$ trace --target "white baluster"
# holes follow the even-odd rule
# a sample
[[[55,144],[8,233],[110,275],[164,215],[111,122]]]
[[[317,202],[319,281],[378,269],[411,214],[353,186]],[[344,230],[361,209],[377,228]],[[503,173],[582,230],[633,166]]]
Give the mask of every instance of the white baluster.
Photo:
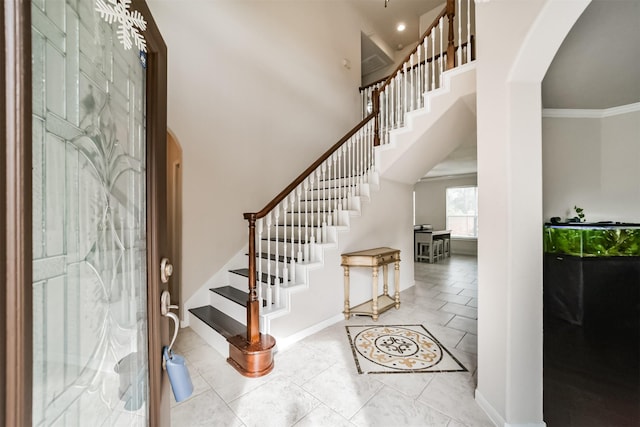
[[[417,81],[416,94],[417,108],[422,108],[422,91],[423,71],[423,67],[421,61],[422,44],[417,49]]]
[[[471,54],[472,50],[471,41],[471,7],[470,0],[467,0],[467,9],[466,13],[467,17],[467,52],[466,50],[467,56],[467,63],[471,62],[472,59]]]
[[[349,163],[348,168],[349,178],[348,176],[349,184],[349,189],[348,204],[350,209],[353,209],[354,184],[354,174],[353,169],[354,161],[353,144],[353,140],[351,137],[348,142],[347,150]]]
[[[331,199],[326,200],[329,195],[330,197],[330,191],[328,187],[328,173],[330,173],[330,159],[328,159],[323,162],[321,172],[321,177],[323,185],[323,211],[322,215],[323,221],[323,228],[329,225],[331,220],[328,218],[330,213],[331,207]],[[327,241],[323,237],[323,241]],[[327,205],[329,209],[327,211]],[[329,169],[329,171],[326,170]]]
[[[435,65],[436,61],[435,54],[435,44],[436,46],[435,36],[436,32],[434,27],[431,32],[432,41],[431,42],[432,51],[431,64],[431,90],[435,90]]]
[[[362,195],[362,185],[363,181],[362,178],[362,165],[363,147],[361,143],[362,136],[363,130],[361,129],[356,133],[357,159],[357,181],[358,195]]]
[[[262,277],[262,247],[263,223],[263,219],[261,218],[256,221],[257,243],[258,250],[256,262],[257,262],[257,268],[258,272],[257,277],[260,278]],[[262,301],[263,297],[262,292],[262,286],[260,283],[260,279],[258,279],[257,288],[257,294],[259,302],[259,307],[262,308]]]
[[[267,271],[266,275],[267,277],[266,284],[267,302],[267,306],[270,310],[273,302],[272,297],[272,290],[270,285],[271,269],[271,227],[272,223],[271,216],[271,211],[265,217],[266,221],[267,235],[267,252],[266,256],[267,264]],[[262,283],[262,275],[260,275],[257,282]]]
[[[409,80],[407,72],[407,63],[405,62],[402,68],[402,77],[404,81],[404,108],[402,112],[402,122],[404,125],[404,119],[405,115],[409,109]]]
[[[295,208],[296,194],[296,190],[294,189],[289,196],[290,200],[291,210],[291,231],[290,235],[291,239],[291,247],[289,263],[289,279],[291,283],[295,283],[296,276],[295,271],[295,262],[296,264],[295,255]]]
[[[415,95],[415,83],[414,76],[415,72],[414,67],[414,55],[413,52],[410,56],[410,77],[411,75],[410,84],[410,104],[409,106],[411,112],[415,109],[414,99]]]
[[[315,173],[312,172],[309,177],[310,184],[309,193],[311,197],[311,201],[309,211],[310,224],[309,225],[309,232],[310,236],[314,236],[315,211],[314,208],[316,202],[317,196],[318,191],[315,191]]]
[[[396,80],[394,76],[391,80],[389,87],[389,98],[390,96],[389,103],[389,124],[388,131],[395,127],[395,123],[394,119],[395,115],[395,84]]]
[[[310,254],[310,250],[309,243],[310,245],[309,236],[308,213],[308,204],[309,204],[308,200],[309,182],[308,177],[304,182],[304,187],[305,209],[305,216],[304,227],[305,231],[304,248],[304,261],[307,262],[309,261]]]
[[[444,19],[442,16],[440,19],[439,25],[440,35],[440,57],[439,59],[440,69],[438,77],[439,77],[438,83],[438,87],[442,87],[442,74],[444,70],[443,66],[444,54],[444,47],[443,43],[444,39],[443,37]]]
[[[429,66],[428,57],[429,59],[428,50],[428,42],[429,36],[427,35],[424,40],[423,45],[424,52],[423,85],[422,91],[420,95],[422,100],[422,106],[426,106],[424,97],[425,93],[429,90]]]
[[[282,282],[285,286],[288,281],[288,273],[287,250],[287,243],[288,245],[287,238],[288,240],[287,231],[287,220],[288,216],[287,212],[288,208],[288,197],[285,197],[282,203],[283,207],[283,241],[284,241],[283,246],[283,261],[282,278]],[[276,255],[276,262],[278,262],[278,258]]]
[[[343,181],[341,176],[342,168],[342,154],[344,147],[344,146],[338,148],[337,153],[337,166],[336,173],[337,181],[336,179],[337,191],[337,207],[338,215],[337,213],[338,218],[341,218],[341,213],[343,209],[342,196],[343,198]],[[335,223],[338,224],[338,222]]]
[[[338,221],[339,217],[338,216],[339,196],[337,160],[338,155],[335,151],[331,156],[331,160],[333,167],[333,179],[331,179],[331,166],[330,169],[329,174],[331,181],[333,184],[333,201],[332,220],[332,224],[337,226],[339,225]]]
[[[462,22],[461,11],[462,13],[461,6],[461,0],[458,0],[457,10],[458,32],[458,53],[457,51],[458,66],[462,65],[462,43],[463,45],[462,39],[463,35],[462,34],[462,28],[461,26]]]
[[[323,194],[321,180],[321,171],[319,166],[315,172],[316,177],[318,185],[317,194],[317,203],[316,236],[316,243],[324,243],[324,241],[321,237],[323,227],[321,222],[322,218],[322,213],[321,213],[323,202],[320,201],[323,197]]]
[[[379,124],[380,140],[380,144],[384,144],[385,133],[386,125],[385,118],[386,120],[386,112],[385,97],[386,91],[384,91],[379,93]]]
[[[390,126],[389,128],[390,118],[390,112],[392,107],[390,107],[390,89],[388,86],[385,92],[386,114],[386,116],[384,132],[385,143],[389,144],[389,134]]]
[[[275,234],[275,250],[274,267],[275,265],[274,271],[275,281],[279,280],[280,275],[279,266],[279,249],[280,245],[279,224],[280,206],[276,206],[274,210]]]
[[[298,202],[298,222],[297,226],[298,230],[298,251],[296,257],[298,262],[303,262],[302,252],[303,254],[302,225],[302,207],[301,205],[302,185],[299,185],[296,189],[296,194]]]

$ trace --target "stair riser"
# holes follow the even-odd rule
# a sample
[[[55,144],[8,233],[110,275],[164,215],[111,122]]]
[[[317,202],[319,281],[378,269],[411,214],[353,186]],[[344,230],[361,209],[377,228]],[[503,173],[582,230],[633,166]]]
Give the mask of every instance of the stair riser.
[[[189,313],[189,327],[195,332],[217,351],[226,358],[228,355],[228,350],[229,346],[227,340],[220,334],[193,314]]]
[[[282,228],[285,224],[285,220],[286,218],[287,236],[291,236],[291,227],[298,228],[298,224],[303,229],[305,225],[305,219],[307,225],[311,227],[311,221],[313,218],[313,225],[317,226],[319,221],[321,224],[325,223],[328,225],[340,225],[336,223],[338,216],[338,211],[321,211],[319,215],[315,210],[311,216],[311,213],[307,214],[306,218],[304,214],[300,215],[288,215],[285,217],[281,216],[278,220],[279,233],[283,232]],[[275,225],[272,225],[272,232]],[[296,229],[296,239],[298,232]]]
[[[308,191],[307,199],[326,198],[338,199],[347,197],[350,194],[355,195],[359,195],[362,184],[366,184],[363,182],[358,182],[354,185],[349,186],[334,188],[319,188]],[[302,200],[304,200],[304,194],[301,195]]]
[[[292,266],[290,262],[287,262],[287,286],[298,284],[303,284],[306,272],[306,265],[295,262],[294,268],[292,271]],[[271,261],[261,258],[257,258],[256,268],[256,272],[259,273],[275,275],[276,271],[276,264],[281,278],[283,275],[283,269],[285,264],[282,262]],[[237,278],[233,278],[232,286],[246,292],[248,287],[248,278],[247,278],[233,274],[232,275],[245,280],[237,280]],[[269,265],[271,269],[269,274]],[[295,270],[295,274],[291,273]]]
[[[285,264],[281,262],[270,261],[263,259],[258,260],[257,271],[260,272],[259,267],[262,273],[268,273],[270,267],[270,275],[276,275],[276,266],[279,272],[278,276],[283,278],[284,274],[283,268],[285,267]],[[287,283],[289,284],[300,283],[301,275],[301,268],[296,261],[293,268],[295,272],[292,271],[292,267],[291,263],[286,263],[287,273]]]
[[[302,252],[302,261],[311,260],[316,260],[306,253],[312,253],[314,249],[325,244],[334,244],[335,240],[331,242],[331,238],[335,238],[335,227],[328,227],[326,235],[327,241],[313,244],[312,243],[306,244],[302,244],[302,249],[299,249],[298,243],[295,244],[296,259],[299,261],[296,254],[300,251]],[[283,255],[285,246],[284,242],[262,241],[262,248],[261,252],[266,253],[268,252],[268,246],[270,249],[270,253],[275,254],[277,245],[278,249],[278,254]],[[287,255],[290,255],[291,247],[291,242],[287,242]]]
[[[241,290],[248,292],[248,277],[241,276],[236,274],[230,274],[229,285]],[[266,270],[265,270],[261,272],[266,275]],[[272,271],[271,275],[274,275],[274,272]]]
[[[210,295],[210,305],[211,305],[226,314],[242,324],[246,324],[246,307],[236,303],[218,294],[211,292]],[[245,290],[246,292],[249,286],[245,286]]]

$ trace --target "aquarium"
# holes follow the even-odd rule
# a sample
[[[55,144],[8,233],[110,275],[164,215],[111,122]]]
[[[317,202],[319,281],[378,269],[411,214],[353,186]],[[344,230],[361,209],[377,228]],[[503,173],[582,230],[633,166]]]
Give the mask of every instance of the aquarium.
[[[583,257],[635,257],[640,256],[640,224],[610,223],[568,223],[564,224],[544,224],[544,252],[550,254],[559,254]]]

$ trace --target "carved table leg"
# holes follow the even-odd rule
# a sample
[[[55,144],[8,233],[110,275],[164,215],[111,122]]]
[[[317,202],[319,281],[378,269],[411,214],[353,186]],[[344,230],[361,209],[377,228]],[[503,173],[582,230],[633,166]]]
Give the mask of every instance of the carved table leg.
[[[378,318],[378,304],[377,300],[378,296],[378,266],[371,267],[373,271],[372,280],[372,291],[373,295],[372,302],[372,319],[377,322]]]
[[[344,265],[344,313],[346,321],[350,318],[350,304],[349,300],[350,292],[350,284],[349,267]]]
[[[400,262],[396,260],[395,265],[395,274],[394,278],[395,290],[394,301],[395,299],[395,308],[399,310],[400,304],[400,290],[399,292],[400,286],[399,276],[400,270]]]
[[[383,267],[383,293],[384,295],[388,295],[388,264],[384,264]]]

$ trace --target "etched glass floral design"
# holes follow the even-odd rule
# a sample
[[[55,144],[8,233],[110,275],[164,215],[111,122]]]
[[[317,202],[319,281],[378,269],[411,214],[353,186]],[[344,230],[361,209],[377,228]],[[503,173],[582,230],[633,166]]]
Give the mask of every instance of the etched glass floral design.
[[[113,28],[99,17],[92,1],[45,0],[32,5],[33,99],[33,218],[34,275],[33,294],[34,353],[33,370],[33,425],[97,426],[110,425],[147,425],[147,377],[146,273],[145,74],[136,52],[123,50]]]

